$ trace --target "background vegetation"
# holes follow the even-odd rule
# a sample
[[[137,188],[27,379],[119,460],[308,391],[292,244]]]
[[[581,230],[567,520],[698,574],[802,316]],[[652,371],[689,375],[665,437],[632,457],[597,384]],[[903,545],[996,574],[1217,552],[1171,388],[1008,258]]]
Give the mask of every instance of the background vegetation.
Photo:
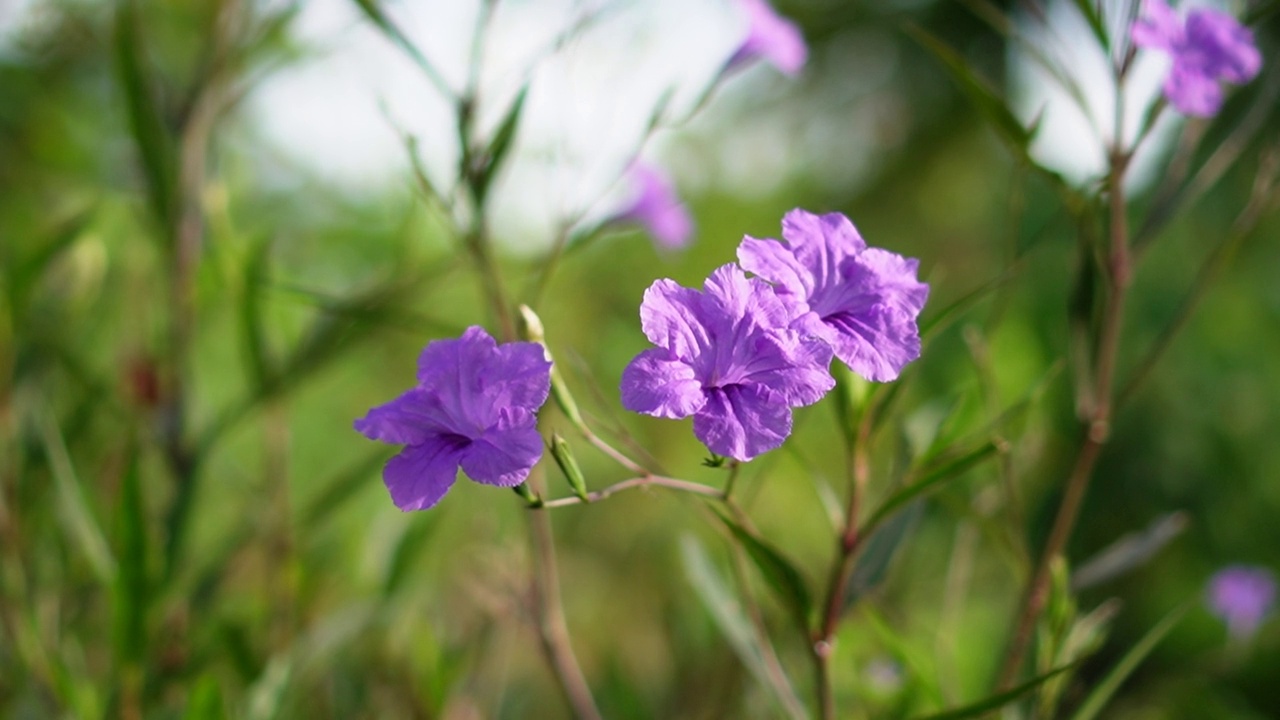
[[[43,1],[7,32],[0,65],[0,717],[555,717],[565,713],[530,626],[525,506],[512,494],[461,482],[438,509],[406,516],[391,505],[378,471],[393,450],[357,436],[350,422],[408,385],[422,345],[491,319],[456,239],[406,170],[383,190],[363,190],[281,158],[244,110],[265,79],[307,54],[291,32],[296,6],[221,0]],[[869,160],[841,181],[803,162],[764,194],[740,194],[728,168],[707,172],[690,202],[699,230],[688,252],[660,254],[640,232],[616,232],[565,258],[539,310],[571,388],[606,436],[632,436],[675,474],[712,485],[724,482],[687,425],[622,413],[615,390],[622,368],[645,344],[636,313],[643,290],[658,276],[693,284],[731,257],[743,233],[773,237],[791,207],[845,211],[871,243],[920,259],[932,292],[925,321],[938,320],[876,438],[870,497],[884,498],[934,442],[995,438],[1010,451],[972,468],[902,515],[867,563],[833,666],[842,706],[854,717],[908,717],[988,695],[1024,582],[1045,535],[1077,442],[1068,353],[1080,231],[1053,185],[1010,150],[907,24],[934,34],[996,88],[1006,76],[1007,40],[968,3],[778,2],[809,39],[812,59],[800,79],[745,78],[710,99],[711,118],[663,138],[676,170],[709,165],[737,123],[787,108],[774,127],[780,137],[821,125],[832,143],[863,143]],[[1280,495],[1280,331],[1280,218],[1272,201],[1238,239],[1231,232],[1277,148],[1276,16],[1259,5],[1263,76],[1237,93],[1219,118],[1182,129],[1192,170],[1225,140],[1234,152],[1216,183],[1173,201],[1171,221],[1152,237],[1130,299],[1118,371],[1122,388],[1200,286],[1205,292],[1164,355],[1120,408],[1067,554],[1076,569],[1129,533],[1146,533],[1151,555],[1075,594],[1082,612],[1106,605],[1115,612],[1106,641],[1063,685],[1068,709],[1156,624],[1188,599],[1194,606],[1120,689],[1108,712],[1120,718],[1280,717],[1280,624],[1268,623],[1251,643],[1233,645],[1199,600],[1208,576],[1226,563],[1278,564]],[[606,717],[769,717],[778,712],[724,629],[732,626],[712,589],[736,581],[724,536],[698,499],[655,490],[553,511],[567,615],[580,661]],[[834,535],[828,509],[845,471],[835,402],[800,410],[789,445],[743,468],[737,492],[762,533],[807,573],[828,563]],[[786,665],[806,697],[806,649],[781,630],[789,619],[758,578],[748,574]],[[627,477],[548,408],[543,423],[569,437],[593,489]],[[535,274],[536,258],[516,251],[500,259],[518,295]],[[1135,191],[1134,222],[1159,206],[1171,145],[1153,186]],[[568,495],[555,468],[545,462],[550,495]]]

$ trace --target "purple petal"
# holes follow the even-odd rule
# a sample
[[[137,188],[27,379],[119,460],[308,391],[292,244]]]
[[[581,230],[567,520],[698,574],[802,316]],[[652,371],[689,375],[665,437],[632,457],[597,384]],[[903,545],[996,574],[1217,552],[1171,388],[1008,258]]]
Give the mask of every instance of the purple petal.
[[[785,332],[756,343],[756,356],[748,363],[743,374],[745,383],[767,387],[782,398],[788,406],[794,407],[814,404],[836,385],[828,369],[833,353],[831,346],[820,339],[803,337],[797,332]]]
[[[722,320],[714,324],[713,332],[716,336],[715,350],[724,350],[726,345],[741,345],[746,336],[760,329],[780,329],[789,326],[792,313],[769,284],[758,278],[748,278],[735,264],[726,264],[713,271],[704,284],[704,292],[702,299],[703,317],[713,317]]]
[[[498,408],[520,407],[535,411],[544,403],[549,393],[551,365],[539,344],[524,342],[505,343],[500,347],[483,328],[472,326],[458,339],[431,341],[420,355],[418,375],[421,388],[433,394],[448,419],[448,425],[452,431],[470,437],[476,437],[496,421]]]
[[[621,391],[623,406],[631,411],[672,419],[688,417],[702,408],[706,401],[706,396],[690,365],[673,358],[667,350],[659,348],[642,351],[627,367],[622,374]]]
[[[1134,22],[1131,31],[1131,37],[1137,46],[1172,52],[1183,43],[1184,33],[1181,21],[1174,10],[1162,0],[1145,0],[1141,18]]]
[[[918,358],[922,348],[914,318],[895,308],[881,303],[858,313],[843,312],[823,318],[822,322],[837,332],[832,342],[835,354],[855,372],[872,381],[885,382],[896,379],[905,365]]]
[[[1182,64],[1176,61],[1164,85],[1164,91],[1171,104],[1182,113],[1193,116],[1208,117],[1217,113],[1223,101],[1223,93],[1217,80],[1195,69]]]
[[[467,446],[460,458],[461,467],[472,480],[485,484],[506,487],[515,487],[526,479],[530,470],[541,458],[543,447],[541,438],[536,429],[536,420],[532,412],[522,408],[504,408],[500,413],[499,421]]]
[[[707,404],[694,417],[694,433],[713,453],[745,462],[760,454],[779,447],[790,433],[792,423],[791,410],[783,400],[769,389],[755,385],[733,385],[708,391]]]
[[[807,307],[806,300],[813,291],[814,280],[811,271],[801,263],[790,248],[773,239],[759,239],[745,236],[737,251],[739,263],[743,269],[769,281],[774,284],[776,294],[785,301],[802,303]]]
[[[353,423],[356,430],[371,439],[388,443],[410,445],[421,443],[427,438],[447,431],[441,411],[428,392],[416,387],[387,403],[370,409],[364,418],[358,419]]]
[[[747,36],[727,64],[728,68],[739,67],[759,57],[764,58],[785,74],[793,76],[799,73],[807,59],[807,48],[802,34],[795,24],[777,14],[765,0],[739,0],[739,4],[748,16],[749,24]]]
[[[687,245],[693,230],[693,222],[687,209],[681,202],[670,180],[656,167],[636,161],[628,170],[628,176],[637,189],[636,195],[629,206],[618,215],[618,220],[634,221],[640,224],[665,248],[676,249]]]
[[[806,267],[815,279],[814,287],[840,282],[839,269],[845,258],[858,255],[867,245],[848,218],[838,212],[819,215],[797,208],[787,213],[783,220],[783,237],[789,244],[799,263]]]
[[[1233,17],[1217,10],[1201,9],[1188,13],[1186,29],[1186,45],[1179,57],[1185,62],[1193,63],[1207,75],[1236,83],[1248,82],[1256,76],[1261,66],[1261,56],[1254,42],[1252,33]]]
[[[913,258],[906,258],[898,254],[878,248],[868,248],[857,257],[857,274],[875,277],[874,283],[882,301],[913,315],[917,315],[922,311],[929,294],[929,286],[917,280],[919,261]]]
[[[711,344],[701,317],[701,297],[697,291],[683,287],[668,278],[655,281],[646,291],[640,309],[642,329],[647,338],[654,344],[670,351],[675,358],[689,359],[704,351]]]
[[[438,436],[434,436],[425,442],[407,447],[385,464],[383,472],[384,481],[396,506],[403,511],[422,510],[432,507],[449,491],[456,479],[460,450],[459,442]]]

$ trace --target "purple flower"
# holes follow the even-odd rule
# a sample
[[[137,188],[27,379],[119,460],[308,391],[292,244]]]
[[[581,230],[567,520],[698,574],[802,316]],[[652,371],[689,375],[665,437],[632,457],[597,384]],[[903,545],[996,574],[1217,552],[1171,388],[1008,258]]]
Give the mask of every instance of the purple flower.
[[[739,263],[746,270],[774,284],[778,296],[793,310],[793,328],[829,343],[835,354],[854,371],[875,382],[895,380],[905,365],[920,356],[921,346],[916,320],[927,299],[929,287],[916,279],[918,261],[881,249],[868,247],[850,221],[839,213],[817,215],[798,209],[789,212],[783,219],[783,241],[745,237],[738,250]]]
[[[539,344],[527,342],[506,343],[500,346],[481,327],[472,326],[459,339],[433,341],[423,350],[418,363],[418,385],[390,402],[371,409],[365,417],[355,421],[355,429],[372,439],[407,446],[384,465],[383,478],[396,506],[405,511],[431,508],[446,494],[455,481],[459,466],[475,482],[511,488],[522,483],[542,453],[542,440],[536,429],[535,411],[543,404],[549,394],[551,365]]]
[[[1244,639],[1253,635],[1271,610],[1276,597],[1276,582],[1272,573],[1265,568],[1238,565],[1228,567],[1216,573],[1210,581],[1207,599],[1211,610],[1225,621],[1231,635],[1236,638]]]
[[[738,4],[749,18],[749,27],[747,36],[726,65],[726,70],[737,68],[761,57],[765,59],[785,74],[793,76],[799,73],[807,59],[807,48],[802,34],[795,24],[777,14],[766,0],[738,0]]]
[[[726,264],[710,275],[702,292],[680,286],[668,278],[656,281],[646,291],[640,312],[643,332],[658,347],[641,352],[624,371],[621,384],[622,404],[631,411],[672,419],[694,416],[694,434],[714,453],[743,461],[779,446],[791,432],[791,408],[814,403],[835,385],[827,369],[832,355],[827,345],[788,329],[788,309],[765,281],[746,277],[739,268]]]
[[[618,221],[632,221],[644,226],[661,247],[674,249],[687,245],[693,229],[693,224],[687,208],[681,203],[669,179],[656,167],[636,161],[628,170],[628,176],[636,189],[634,201],[614,219]]]
[[[1173,64],[1164,86],[1165,95],[1175,108],[1188,115],[1210,116],[1219,111],[1223,98],[1219,80],[1238,84],[1248,82],[1258,73],[1261,66],[1261,56],[1255,45],[1252,33],[1229,15],[1213,9],[1197,9],[1189,11],[1184,24],[1165,0],[1144,0],[1143,15],[1134,24],[1130,33],[1135,45],[1167,52],[1173,59]]]

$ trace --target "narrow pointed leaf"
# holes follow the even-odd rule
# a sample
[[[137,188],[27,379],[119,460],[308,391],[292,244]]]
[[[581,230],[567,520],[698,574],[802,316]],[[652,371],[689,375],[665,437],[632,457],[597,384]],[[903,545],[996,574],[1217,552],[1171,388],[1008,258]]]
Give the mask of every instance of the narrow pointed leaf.
[[[63,438],[49,409],[45,408],[39,414],[40,429],[47,457],[53,474],[57,492],[59,509],[64,526],[99,581],[109,588],[114,584],[117,569],[117,565],[101,527],[91,510],[83,488],[73,466]]]
[[[148,549],[146,528],[147,524],[136,450],[132,450],[122,484],[117,523],[119,569],[114,590],[115,612],[115,641],[117,658],[123,663],[138,664],[143,660],[146,641],[146,619],[149,603]]]
[[[876,528],[900,508],[923,495],[936,489],[947,481],[955,478],[999,452],[1000,446],[994,441],[988,441],[954,459],[942,461],[920,472],[917,479],[900,489],[881,504],[864,525],[870,529]]]
[[[871,534],[866,540],[847,583],[845,593],[845,605],[841,612],[846,612],[883,581],[894,558],[906,540],[923,510],[923,503],[918,502],[909,506],[902,512],[897,514],[882,525],[873,526],[868,524],[865,531]]]
[[[1071,720],[1092,720],[1100,713],[1123,683],[1150,653],[1176,626],[1195,603],[1191,601],[1187,601],[1169,613],[1135,644],[1106,676],[1099,682],[1073,716]]]
[[[1045,682],[1073,668],[1076,663],[1057,668],[1030,680],[1009,690],[989,697],[969,705],[940,713],[920,717],[916,720],[962,720],[981,717],[1001,708],[1019,699]]]
[[[790,613],[802,634],[807,634],[812,607],[811,594],[802,574],[795,567],[780,551],[721,512],[716,510],[717,515],[730,531],[735,540],[741,544],[770,587]]]

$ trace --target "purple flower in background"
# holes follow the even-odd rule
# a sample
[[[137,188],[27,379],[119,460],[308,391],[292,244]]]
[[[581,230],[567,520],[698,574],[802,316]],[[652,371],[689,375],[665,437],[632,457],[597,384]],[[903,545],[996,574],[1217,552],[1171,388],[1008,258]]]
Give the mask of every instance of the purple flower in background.
[[[1225,568],[1214,575],[1210,581],[1207,600],[1211,610],[1225,621],[1232,637],[1243,639],[1252,636],[1272,609],[1276,596],[1276,582],[1272,573],[1265,568],[1239,565]]]
[[[635,197],[628,208],[616,216],[615,220],[636,222],[643,226],[662,247],[674,249],[686,246],[693,231],[693,224],[688,210],[680,201],[669,179],[656,167],[636,161],[628,170],[627,175],[636,189]]]
[[[766,0],[737,0],[750,21],[747,36],[726,65],[726,70],[737,68],[759,58],[764,58],[785,74],[793,76],[799,73],[807,59],[807,48],[802,34],[795,24],[777,14]]]
[[[543,404],[549,394],[551,365],[538,343],[516,342],[499,345],[481,327],[471,326],[459,339],[431,341],[418,360],[418,385],[387,404],[372,408],[364,418],[355,421],[355,429],[372,439],[407,446],[387,462],[382,475],[396,506],[405,511],[426,509],[435,505],[454,484],[459,466],[471,479],[484,484],[513,488],[523,482],[542,453],[542,440],[536,429],[535,411]]]
[[[1255,45],[1252,33],[1231,16],[1213,9],[1196,9],[1188,12],[1184,23],[1164,0],[1144,0],[1143,15],[1132,25],[1131,36],[1137,46],[1166,51],[1173,59],[1173,64],[1164,86],[1165,95],[1175,108],[1188,115],[1211,116],[1221,108],[1223,94],[1219,82],[1244,83],[1255,77],[1261,66],[1261,56]]]
[[[929,286],[916,280],[918,261],[881,249],[868,247],[850,221],[839,213],[817,215],[797,208],[783,217],[783,241],[745,237],[738,250],[739,263],[746,270],[774,284],[778,296],[793,310],[793,328],[829,343],[835,355],[857,373],[875,382],[895,380],[905,365],[920,356],[921,346],[916,320],[928,297]]]
[[[735,265],[724,265],[711,274],[701,292],[680,286],[670,279],[656,280],[646,291],[640,312],[643,332],[658,347],[641,352],[624,371],[621,384],[622,404],[631,411],[672,419],[694,416],[694,434],[714,453],[743,461],[780,446],[791,431],[791,408],[814,403],[835,385],[828,371],[832,351],[824,344],[788,329],[789,311],[766,282],[745,276]]]

